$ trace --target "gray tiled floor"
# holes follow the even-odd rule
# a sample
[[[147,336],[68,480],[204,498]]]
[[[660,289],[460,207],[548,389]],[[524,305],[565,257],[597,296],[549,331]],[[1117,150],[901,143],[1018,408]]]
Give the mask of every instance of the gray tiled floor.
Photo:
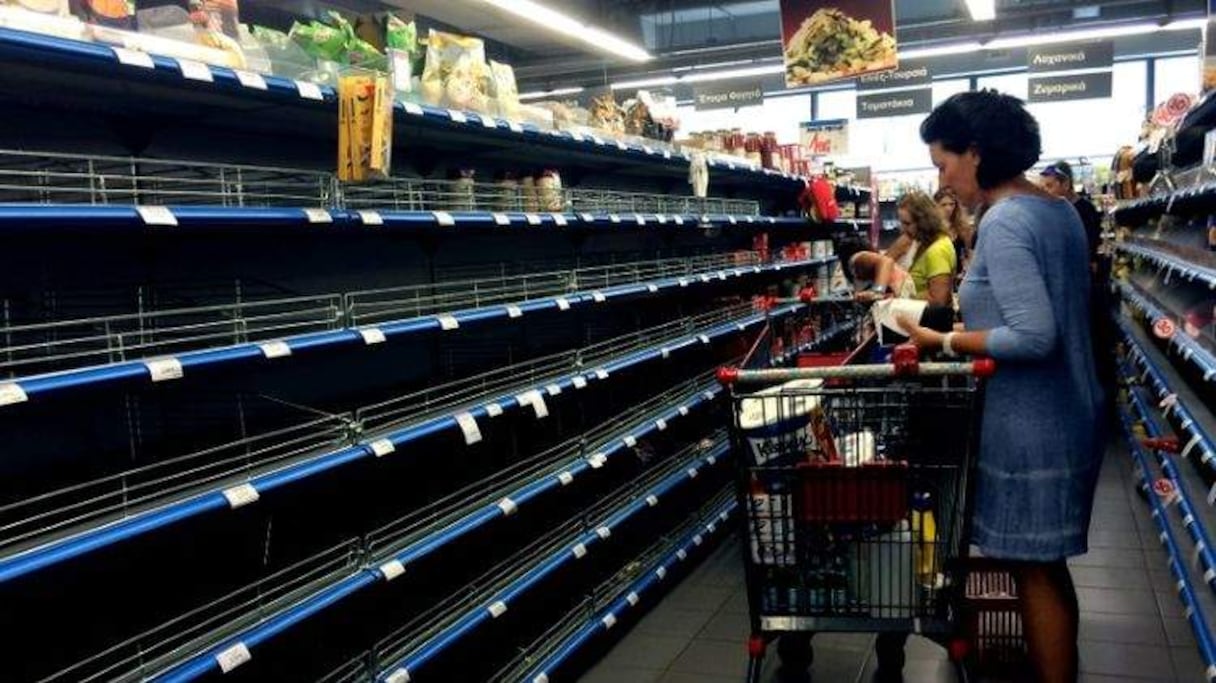
[[[1184,619],[1147,506],[1137,498],[1132,487],[1128,454],[1116,449],[1108,457],[1102,475],[1091,533],[1091,553],[1071,562],[1082,608],[1081,649],[1083,674],[1080,683],[1197,683],[1206,679],[1189,624]],[[594,667],[581,678],[581,683],[737,683],[743,680],[746,662],[747,612],[738,540],[727,542],[676,588]],[[815,683],[851,683],[870,679],[874,670],[871,634],[824,634],[815,637],[815,663],[812,670]],[[909,683],[943,683],[957,681],[941,647],[916,637],[909,641],[904,679]],[[766,661],[766,680],[773,680],[776,656],[772,651]]]

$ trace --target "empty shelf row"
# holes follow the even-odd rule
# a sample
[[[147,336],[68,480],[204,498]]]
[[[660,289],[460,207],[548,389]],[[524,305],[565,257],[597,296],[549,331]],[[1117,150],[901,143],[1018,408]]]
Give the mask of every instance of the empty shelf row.
[[[1162,329],[1167,333],[1169,345],[1186,361],[1192,364],[1202,373],[1204,381],[1210,381],[1216,377],[1216,357],[1196,339],[1177,327],[1175,321],[1178,316],[1168,313],[1142,289],[1134,284],[1120,283],[1117,287],[1124,301],[1146,316],[1152,325],[1164,320],[1167,324]]]

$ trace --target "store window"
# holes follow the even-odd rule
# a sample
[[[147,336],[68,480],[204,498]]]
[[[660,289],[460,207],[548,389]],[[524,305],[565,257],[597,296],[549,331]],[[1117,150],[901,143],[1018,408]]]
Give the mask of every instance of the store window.
[[[848,90],[832,90],[820,92],[815,95],[818,99],[818,118],[822,120],[843,119],[855,119],[856,105],[856,92],[853,88]]]
[[[1145,101],[1147,63],[1142,61],[1116,63],[1113,69],[1111,98],[1029,104],[1028,109],[1039,122],[1043,144],[1043,160],[1050,161],[1063,158],[1074,162],[1080,157],[1086,157],[1096,162],[1108,160],[1121,145],[1135,141],[1145,112]]]
[[[1181,57],[1161,58],[1155,61],[1154,106],[1163,102],[1175,93],[1187,93],[1193,95],[1197,93],[1200,82],[1199,62],[1197,56],[1185,56]]]
[[[1000,75],[979,77],[977,84],[979,89],[993,89],[1000,92],[1012,95],[1025,100],[1028,92],[1028,77],[1026,73],[1015,73]]]
[[[939,105],[951,96],[959,93],[968,91],[970,88],[970,79],[966,78],[955,79],[936,81],[932,84],[934,106]]]

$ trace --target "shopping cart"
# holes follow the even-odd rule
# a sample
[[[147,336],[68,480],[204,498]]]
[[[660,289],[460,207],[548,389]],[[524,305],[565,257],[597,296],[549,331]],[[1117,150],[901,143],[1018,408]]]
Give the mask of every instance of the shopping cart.
[[[752,636],[749,641],[749,681],[758,681],[767,644],[779,635],[835,631],[923,635],[947,646],[965,681],[966,640],[960,633],[968,527],[967,503],[979,379],[994,371],[991,360],[920,364],[914,347],[898,347],[891,364],[773,369],[750,357],[741,368],[722,368],[719,378],[731,388],[734,404],[733,437],[739,465],[738,494],[746,507],[744,551]],[[880,637],[879,671],[898,671],[903,665],[903,637]],[[809,647],[798,664],[811,664]]]

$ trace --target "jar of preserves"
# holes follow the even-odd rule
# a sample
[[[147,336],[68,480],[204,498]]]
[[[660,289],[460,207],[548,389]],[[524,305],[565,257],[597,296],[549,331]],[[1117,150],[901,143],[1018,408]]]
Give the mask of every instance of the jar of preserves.
[[[779,156],[779,146],[776,136],[776,132],[764,132],[761,144],[761,164],[764,168],[771,169],[777,168],[775,157]]]
[[[763,141],[761,137],[758,133],[749,133],[746,139],[745,144],[746,159],[751,163],[758,164],[762,163],[762,153]]]

